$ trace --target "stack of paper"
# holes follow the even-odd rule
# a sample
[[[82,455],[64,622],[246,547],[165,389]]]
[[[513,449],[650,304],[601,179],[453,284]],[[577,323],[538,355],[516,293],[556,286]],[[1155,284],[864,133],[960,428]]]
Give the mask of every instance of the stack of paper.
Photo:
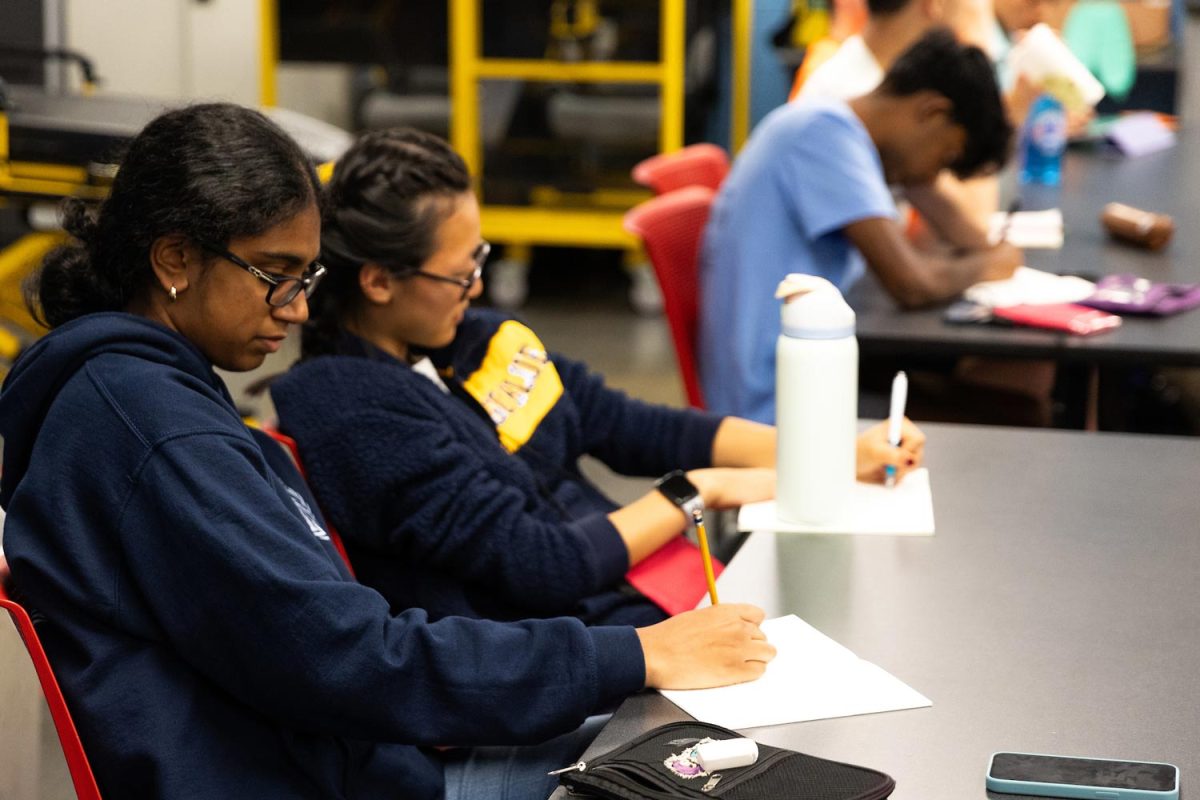
[[[795,616],[791,615],[763,622],[762,629],[778,652],[762,677],[753,682],[712,689],[682,691],[663,690],[662,694],[696,719],[734,729],[741,729],[812,720],[931,706],[930,700],[885,671],[866,661]]]
[[[750,504],[741,507],[738,518],[738,529],[745,531],[770,531],[808,533],[853,534],[931,535],[935,532],[931,490],[928,469],[921,468],[910,473],[894,487],[889,488],[879,484],[856,483],[843,519],[826,525],[803,524],[781,520],[777,517],[776,503],[772,501]]]
[[[989,221],[989,241],[996,243],[1003,239],[1016,247],[1023,249],[1060,249],[1063,245],[1063,217],[1060,209],[1055,208],[1042,211],[1031,211],[1010,213],[1002,211],[993,213]]]
[[[1018,267],[1011,278],[1004,280],[981,282],[967,289],[963,296],[968,300],[992,308],[1020,305],[1041,305],[1079,302],[1091,296],[1095,290],[1095,283],[1075,276],[1062,276],[1022,266]]]

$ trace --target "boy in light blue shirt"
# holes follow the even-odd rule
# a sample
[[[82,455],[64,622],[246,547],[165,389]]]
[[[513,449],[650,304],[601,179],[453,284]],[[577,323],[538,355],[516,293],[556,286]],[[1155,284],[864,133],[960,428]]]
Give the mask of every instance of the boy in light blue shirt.
[[[706,406],[712,411],[774,423],[774,349],[779,330],[779,308],[773,290],[786,273],[799,272],[824,276],[845,293],[869,267],[900,306],[914,307],[950,298],[978,280],[1008,277],[1021,261],[1020,252],[1006,244],[993,246],[931,186],[939,171],[948,167],[962,178],[999,169],[1007,159],[1012,136],[988,59],[978,48],[961,45],[948,30],[938,29],[925,35],[893,65],[877,91],[849,102],[813,98],[781,107],[762,121],[735,164],[715,202],[701,249],[699,371]],[[952,245],[952,251],[922,252],[909,243],[896,223],[889,183],[923,195],[922,208],[945,208],[945,214],[926,215],[942,240]]]

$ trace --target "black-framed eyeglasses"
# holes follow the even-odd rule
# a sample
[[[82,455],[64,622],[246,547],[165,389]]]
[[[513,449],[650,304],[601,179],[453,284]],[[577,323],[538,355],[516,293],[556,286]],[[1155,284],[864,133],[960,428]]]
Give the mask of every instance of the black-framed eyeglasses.
[[[265,300],[270,306],[280,308],[288,306],[303,291],[306,297],[311,297],[313,293],[326,273],[326,268],[317,261],[312,262],[301,276],[295,277],[277,273],[269,273],[249,263],[232,252],[208,242],[194,240],[203,248],[243,269],[269,285]]]
[[[483,269],[491,250],[491,244],[483,240],[472,253],[472,258],[474,265],[474,269],[470,277],[458,278],[436,274],[419,269],[412,270],[405,273],[407,275],[418,275],[429,279],[452,284],[462,287],[462,293],[460,299],[466,300],[472,288],[481,277]]]

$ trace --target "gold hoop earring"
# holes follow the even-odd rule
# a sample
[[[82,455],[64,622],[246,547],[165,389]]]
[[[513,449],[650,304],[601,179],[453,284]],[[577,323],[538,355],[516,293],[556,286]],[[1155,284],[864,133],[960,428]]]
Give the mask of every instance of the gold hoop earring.
[[[170,298],[172,302],[177,301],[178,295],[176,287],[172,285],[169,291]]]

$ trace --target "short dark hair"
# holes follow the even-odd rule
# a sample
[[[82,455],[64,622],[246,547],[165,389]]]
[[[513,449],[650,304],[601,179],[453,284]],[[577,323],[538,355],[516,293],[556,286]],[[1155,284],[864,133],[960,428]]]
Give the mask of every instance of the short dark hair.
[[[327,189],[322,230],[322,261],[329,270],[320,291],[310,302],[310,320],[302,332],[302,350],[305,357],[336,351],[341,321],[357,309],[362,301],[357,275],[365,263],[377,263],[400,275],[417,270],[433,252],[438,225],[454,211],[448,201],[471,189],[470,175],[464,162],[443,138],[410,128],[395,128],[370,132],[362,136],[338,161]]]
[[[48,254],[41,267],[26,284],[26,301],[35,317],[53,328],[91,312],[122,310],[152,283],[150,248],[159,237],[175,233],[225,246],[234,238],[259,235],[318,201],[320,189],[314,170],[297,143],[258,111],[226,103],[195,105],[167,112],[154,119],[132,140],[121,162],[109,196],[97,209],[76,200],[66,201],[64,227],[77,240]]]
[[[867,0],[867,6],[869,14],[875,16],[884,16],[893,14],[901,10],[914,0]]]
[[[1003,106],[992,63],[979,47],[961,44],[948,28],[935,28],[927,33],[900,56],[885,75],[879,91],[894,97],[908,96],[926,90],[937,92],[951,101],[953,118],[966,129],[967,141],[962,156],[949,168],[961,179],[1003,167],[1010,156],[1014,131]]]

